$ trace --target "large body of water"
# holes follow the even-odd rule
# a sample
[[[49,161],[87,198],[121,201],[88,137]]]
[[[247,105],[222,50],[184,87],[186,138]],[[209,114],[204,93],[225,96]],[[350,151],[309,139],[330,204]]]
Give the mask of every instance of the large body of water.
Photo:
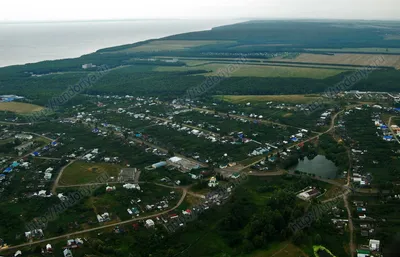
[[[317,155],[316,157],[311,160],[310,160],[306,157],[305,156],[304,160],[300,160],[298,164],[293,168],[292,167],[291,171],[299,170],[299,171],[308,173],[315,174],[316,177],[321,177],[325,179],[333,179],[337,177],[337,173],[338,169],[334,163],[326,158],[325,156],[321,155]]]
[[[29,63],[41,61],[78,57],[85,54],[91,53],[99,49],[114,46],[133,43],[149,39],[159,38],[180,33],[210,29],[217,26],[239,22],[232,20],[138,20],[134,21],[113,21],[69,22],[17,23],[0,23],[0,67],[12,65]]]

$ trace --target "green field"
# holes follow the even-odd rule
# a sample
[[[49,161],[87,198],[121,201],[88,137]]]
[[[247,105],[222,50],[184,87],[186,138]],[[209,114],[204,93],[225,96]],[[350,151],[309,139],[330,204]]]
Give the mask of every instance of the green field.
[[[104,163],[89,163],[78,161],[69,166],[65,169],[60,180],[60,185],[76,185],[92,183],[96,183],[96,179],[102,174],[106,172],[110,177],[115,177],[120,173],[121,166],[117,165],[110,164]]]
[[[270,102],[268,101],[276,102],[299,103],[311,103],[319,100],[323,98],[317,95],[224,95],[222,96],[214,96],[218,99],[237,104],[251,102]]]
[[[229,72],[233,64],[225,63],[209,63],[211,64],[198,65],[194,67],[189,67],[183,66],[179,67],[169,66],[158,67],[154,70],[163,72],[170,71],[183,72],[181,71],[203,70],[210,71],[204,75],[209,76],[217,76],[223,71],[227,71],[228,76],[239,77],[282,77],[305,78],[309,78],[322,79],[336,75],[346,71],[345,70],[335,69],[314,68],[306,67],[299,67],[256,65],[250,65],[246,64],[238,66],[238,68],[235,68],[233,72]]]
[[[226,41],[206,40],[160,40],[156,41],[152,41],[146,44],[123,50],[123,52],[153,52],[162,51],[183,50],[189,48],[208,45],[213,45],[221,43],[234,43],[234,41]]]
[[[257,251],[254,253],[245,256],[248,257],[263,257],[267,256],[282,257],[308,257],[308,255],[302,251],[302,250],[291,243],[289,242],[283,242],[281,243],[273,244],[270,249]]]
[[[400,53],[400,48],[356,48],[328,48],[324,49],[316,48],[318,49],[311,48],[313,49],[304,49],[309,51],[328,52],[367,52],[386,53],[386,52],[393,53]]]
[[[4,102],[0,103],[0,111],[8,111],[18,113],[31,113],[39,111],[43,109],[44,108],[40,106],[27,103],[17,102]]]

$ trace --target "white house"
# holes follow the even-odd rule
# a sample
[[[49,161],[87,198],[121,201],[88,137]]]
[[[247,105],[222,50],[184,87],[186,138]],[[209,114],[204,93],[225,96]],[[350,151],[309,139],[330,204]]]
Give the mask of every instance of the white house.
[[[52,174],[50,173],[45,173],[44,178],[46,180],[51,180],[52,176]]]
[[[369,242],[369,249],[372,251],[379,251],[380,247],[380,241],[378,240],[370,239]]]
[[[87,64],[83,64],[82,66],[82,70],[83,69],[95,68],[97,66],[95,65],[94,65],[91,63]]]
[[[147,221],[146,219],[146,224],[144,225],[148,228],[156,226],[155,225],[154,221],[150,219],[148,219]]]

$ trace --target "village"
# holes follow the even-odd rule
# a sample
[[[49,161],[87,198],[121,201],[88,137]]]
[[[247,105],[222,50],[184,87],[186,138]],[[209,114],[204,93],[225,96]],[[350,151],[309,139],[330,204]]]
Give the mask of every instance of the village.
[[[369,120],[361,126],[371,126],[372,136],[378,138],[382,144],[399,144],[398,109],[379,105],[358,105],[341,111],[331,106],[319,110],[301,124],[294,120],[275,119],[275,115],[288,112],[303,116],[308,105],[268,102],[256,113],[250,102],[238,105],[210,102],[183,102],[179,100],[164,102],[152,97],[114,96],[88,96],[88,102],[67,109],[64,115],[47,126],[41,124],[22,126],[2,125],[0,139],[5,150],[0,160],[2,171],[0,175],[0,196],[16,206],[24,199],[39,199],[46,210],[54,205],[62,204],[85,210],[77,214],[68,209],[57,211],[57,217],[38,222],[39,217],[29,217],[30,230],[17,231],[25,238],[18,241],[32,243],[59,236],[60,231],[77,234],[76,239],[70,239],[62,248],[63,257],[72,257],[77,248],[84,248],[88,239],[79,237],[79,231],[93,230],[98,231],[103,227],[111,228],[117,234],[144,229],[150,230],[160,228],[170,231],[182,230],[198,214],[227,202],[239,182],[248,176],[270,177],[287,175],[312,177],[315,181],[347,188],[356,195],[348,196],[353,201],[359,194],[375,191],[372,172],[366,172],[366,165],[379,166],[381,159],[371,160],[363,158],[371,151],[354,142],[352,117],[364,113],[369,114]],[[342,234],[352,226],[362,239],[357,238],[359,256],[380,256],[381,248],[375,229],[382,222],[374,210],[371,215],[367,201],[354,201],[348,208],[340,202],[328,212],[330,224]],[[315,148],[327,132],[336,131],[335,141],[353,144],[348,151],[352,169],[337,172],[342,184],[306,170],[296,170],[298,159],[315,155]],[[331,189],[311,183],[304,188],[293,193],[301,203],[308,204],[327,201]],[[89,196],[82,193],[82,202],[73,199],[73,190],[91,187]],[[42,244],[42,254],[53,254],[55,248],[50,244]],[[385,203],[399,201],[399,195],[385,195]],[[47,225],[58,222],[62,216],[67,220],[50,229]],[[0,240],[2,249],[7,249],[13,244]],[[15,256],[22,253],[18,250]]]

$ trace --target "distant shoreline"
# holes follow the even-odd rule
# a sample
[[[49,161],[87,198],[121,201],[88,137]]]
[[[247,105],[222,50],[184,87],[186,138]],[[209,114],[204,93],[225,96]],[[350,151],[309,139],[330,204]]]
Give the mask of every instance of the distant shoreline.
[[[209,30],[215,27],[232,24],[239,21],[235,20],[218,19],[214,20],[188,19],[164,19],[160,20],[152,19],[135,19],[133,20],[98,20],[76,21],[40,21],[0,22],[0,33],[3,37],[0,41],[0,56],[2,56],[2,60],[0,60],[0,68],[24,65],[46,61],[54,61],[68,59],[79,58],[84,55],[90,54],[102,49],[141,42],[147,40],[158,39],[178,34],[205,30]]]

